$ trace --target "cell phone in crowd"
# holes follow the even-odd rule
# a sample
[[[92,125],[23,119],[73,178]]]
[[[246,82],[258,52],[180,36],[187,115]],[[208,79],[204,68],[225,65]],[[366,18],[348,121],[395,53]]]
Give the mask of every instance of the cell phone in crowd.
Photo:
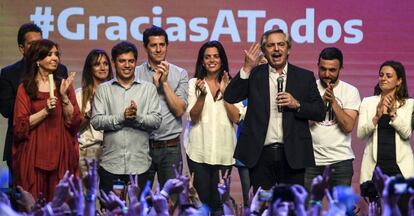
[[[259,201],[264,202],[271,202],[271,201],[273,194],[273,190],[260,190],[259,193]]]
[[[412,178],[405,179],[401,176],[399,175],[390,181],[389,186],[389,193],[393,195],[412,194],[414,190],[414,179]]]
[[[119,179],[115,181],[114,181],[113,185],[112,190],[115,194],[116,195],[122,199],[124,199],[125,188],[126,184],[125,182]]]

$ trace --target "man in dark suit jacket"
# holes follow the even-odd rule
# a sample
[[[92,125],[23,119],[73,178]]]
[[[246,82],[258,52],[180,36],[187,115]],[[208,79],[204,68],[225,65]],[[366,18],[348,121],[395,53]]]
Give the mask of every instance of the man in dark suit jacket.
[[[264,33],[261,40],[261,49],[269,64],[256,66],[259,49],[258,43],[254,45],[246,52],[245,63],[238,75],[231,81],[224,94],[224,100],[230,103],[235,103],[248,98],[248,106],[246,115],[244,120],[245,126],[241,131],[235,152],[234,157],[244,163],[249,168],[252,185],[255,191],[260,186],[264,189],[270,189],[275,183],[298,184],[303,185],[305,168],[315,164],[313,152],[312,140],[308,124],[309,120],[319,121],[324,118],[325,108],[315,83],[315,79],[312,72],[293,65],[287,62],[291,45],[291,38],[281,30],[271,30]],[[278,85],[282,88],[279,93]]]
[[[13,115],[14,105],[18,87],[25,72],[25,64],[24,55],[29,49],[32,43],[41,39],[42,39],[42,31],[36,24],[30,23],[26,23],[19,28],[17,40],[18,44],[19,50],[23,56],[23,58],[17,62],[2,69],[0,73],[0,113],[6,118],[8,118],[8,126],[5,143],[4,149],[3,158],[7,163],[10,170],[11,168],[12,154],[11,150],[13,141],[12,142],[13,132]],[[67,78],[67,68],[63,65],[59,64],[57,74],[58,77]]]

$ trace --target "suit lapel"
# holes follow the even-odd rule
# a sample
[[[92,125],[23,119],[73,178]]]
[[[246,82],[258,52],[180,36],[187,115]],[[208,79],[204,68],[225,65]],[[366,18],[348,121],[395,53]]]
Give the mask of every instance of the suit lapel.
[[[269,78],[269,66],[267,63],[266,66],[265,73],[261,74],[262,76],[261,82],[262,81],[263,90],[262,95],[263,95],[265,103],[265,115],[267,119],[270,119],[270,95]]]
[[[288,70],[287,75],[286,86],[285,91],[290,93],[293,97],[295,91],[294,82],[294,81],[298,79],[296,76],[296,72],[292,66],[293,65],[288,64]],[[293,121],[289,119],[292,117],[292,113],[285,111],[288,109],[285,109],[283,113],[283,118],[282,122],[284,141],[285,139],[285,137],[289,137],[290,130],[289,129],[292,122]]]

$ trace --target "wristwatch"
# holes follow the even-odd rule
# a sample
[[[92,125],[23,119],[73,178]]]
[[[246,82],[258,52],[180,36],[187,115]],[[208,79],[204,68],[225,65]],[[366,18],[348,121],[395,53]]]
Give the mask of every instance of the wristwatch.
[[[299,112],[300,111],[301,105],[299,101],[297,99],[296,102],[297,100],[297,104],[296,111]]]

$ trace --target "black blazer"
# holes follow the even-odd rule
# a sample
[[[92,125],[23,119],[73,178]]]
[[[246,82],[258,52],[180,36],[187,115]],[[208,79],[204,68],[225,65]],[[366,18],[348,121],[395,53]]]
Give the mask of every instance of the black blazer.
[[[21,60],[11,65],[7,66],[1,70],[0,75],[0,113],[6,118],[8,118],[8,126],[5,143],[3,156],[3,160],[10,161],[12,154],[11,149],[13,141],[12,142],[13,132],[13,115],[14,105],[18,87],[21,82],[21,79],[25,70],[25,63],[23,58]],[[67,69],[65,65],[59,64],[57,72],[57,77],[67,78]]]
[[[325,107],[316,85],[316,81],[312,72],[290,64],[288,64],[288,68],[285,92],[286,91],[299,101],[301,106],[299,111],[285,107],[283,113],[283,139],[285,155],[290,166],[295,169],[300,169],[315,165],[313,150],[312,140],[309,128],[308,120],[318,121],[322,121],[325,116]],[[239,74],[231,81],[224,94],[224,100],[230,103],[235,103],[248,98],[248,106],[246,115],[244,121],[244,126],[241,131],[234,154],[234,157],[242,162],[248,167],[253,167],[257,162],[262,152],[269,122],[270,112],[269,73],[269,66],[266,64],[257,66],[252,70],[248,79],[241,79]]]

